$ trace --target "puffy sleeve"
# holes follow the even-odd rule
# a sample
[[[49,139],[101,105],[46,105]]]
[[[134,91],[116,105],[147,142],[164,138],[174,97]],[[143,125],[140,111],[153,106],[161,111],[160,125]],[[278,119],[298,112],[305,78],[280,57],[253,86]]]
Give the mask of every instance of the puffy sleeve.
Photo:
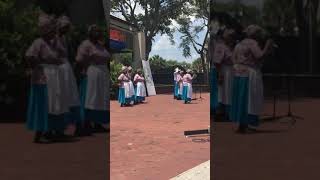
[[[214,49],[213,58],[212,56],[213,63],[219,64],[221,63],[223,59],[225,54],[225,50],[223,45],[219,43],[219,45],[218,43]]]
[[[79,62],[83,62],[88,60],[90,56],[91,50],[90,52],[90,47],[87,41],[84,41],[78,48],[76,57],[76,61]]]
[[[140,80],[144,81],[146,79],[142,76],[139,76]]]
[[[121,74],[118,78],[119,81],[122,81],[124,78],[124,74]]]
[[[231,58],[231,60],[233,64],[237,64],[237,57],[239,52],[238,51],[238,45],[236,45],[233,51]]]
[[[250,50],[255,59],[259,59],[262,58],[264,54],[262,49],[261,49],[256,41],[252,41],[249,45]]]
[[[134,81],[140,80],[139,79],[139,75],[137,73],[134,77]]]
[[[41,45],[40,41],[37,41],[37,40],[32,43],[32,44],[27,50],[25,54],[26,57],[29,58],[38,58],[40,57],[40,53]]]
[[[41,41],[37,40],[35,40],[27,50],[25,54],[25,55],[27,62],[31,67],[39,63],[40,62],[41,52]]]

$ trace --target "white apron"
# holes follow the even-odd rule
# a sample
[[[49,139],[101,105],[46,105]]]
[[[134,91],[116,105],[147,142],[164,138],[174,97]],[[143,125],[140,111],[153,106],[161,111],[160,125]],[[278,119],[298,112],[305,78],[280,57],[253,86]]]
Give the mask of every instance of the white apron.
[[[131,95],[130,91],[130,87],[129,82],[123,82],[123,87],[125,91],[125,98],[131,98],[130,93]]]
[[[218,101],[225,105],[231,105],[232,97],[232,92],[233,74],[233,66],[225,65],[223,65],[221,69],[224,80],[223,78],[223,84],[220,86],[218,87],[220,88],[218,92],[219,93],[220,101]]]
[[[105,65],[90,65],[87,71],[87,89],[85,103],[85,108],[92,110],[108,110],[110,109],[109,96],[109,81],[107,70],[107,66]]]
[[[69,108],[77,106],[80,106],[80,102],[78,89],[75,76],[74,75],[72,68],[68,60],[66,60],[64,64],[60,65],[60,69],[61,68],[63,72],[64,78],[65,88],[66,86],[65,92],[67,95],[66,100],[68,103]]]
[[[262,73],[260,69],[258,68],[254,68],[250,67],[249,69],[248,67],[249,73],[249,88],[248,93],[249,97],[248,104],[248,114],[255,115],[261,115],[261,114],[263,110],[263,103],[264,99],[263,92],[263,84]]]
[[[146,91],[145,86],[143,82],[138,82],[137,85],[137,89],[136,96],[145,97],[146,95]]]
[[[192,84],[190,83],[185,82],[184,84],[183,82],[183,85],[188,87],[187,98],[193,99],[192,98],[192,92],[193,94],[192,89]]]
[[[181,82],[180,81],[179,86],[178,94],[181,95],[183,94],[183,83]]]
[[[47,80],[48,96],[48,113],[51,114],[56,115],[60,115],[69,111],[68,104],[66,99],[67,95],[64,91],[65,90],[63,76],[63,72],[61,68],[57,65],[46,64],[42,64],[43,70]]]
[[[135,94],[134,86],[132,81],[130,79],[129,84],[129,93],[130,97],[134,96]]]

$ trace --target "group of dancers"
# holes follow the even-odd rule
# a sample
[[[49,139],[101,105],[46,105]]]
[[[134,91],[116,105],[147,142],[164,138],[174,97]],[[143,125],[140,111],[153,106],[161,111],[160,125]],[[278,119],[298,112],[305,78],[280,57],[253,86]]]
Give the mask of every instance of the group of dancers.
[[[121,73],[118,78],[119,83],[119,87],[118,102],[119,102],[121,107],[123,107],[135,105],[142,103],[145,101],[146,94],[145,79],[144,77],[141,69],[139,69],[138,68],[132,80],[132,67],[130,66],[123,66],[121,70]]]
[[[193,94],[192,85],[192,81],[196,78],[196,74],[191,70],[189,69],[185,72],[182,70],[178,68],[177,67],[174,71],[174,99],[181,100],[183,100],[185,104],[191,103],[192,99],[192,92]]]
[[[71,23],[68,17],[64,16],[58,18],[42,13],[40,13],[38,27],[39,27],[40,37],[35,40],[27,50],[25,55],[31,79],[31,86],[28,104],[27,119],[27,128],[35,132],[34,142],[39,143],[64,140],[71,137],[78,136],[86,136],[98,132],[108,132],[110,123],[109,98],[109,76],[107,64],[110,59],[110,55],[105,46],[103,32],[97,25],[91,25],[88,30],[88,39],[82,42],[78,49],[76,57],[76,65],[81,71],[80,85],[78,86],[73,67],[69,61],[69,51],[66,38],[67,34],[71,29]],[[66,135],[65,131],[70,125],[75,125],[75,130],[73,135]]]
[[[214,119],[218,117],[217,115],[223,113],[225,117],[239,125],[238,131],[241,133],[245,133],[249,131],[256,131],[256,128],[259,124],[259,117],[263,110],[263,102],[264,98],[263,93],[263,84],[261,68],[265,57],[272,52],[274,42],[270,39],[265,42],[267,43],[262,43],[264,38],[264,30],[257,25],[250,25],[244,30],[245,38],[237,42],[235,36],[235,30],[231,28],[225,28],[218,33],[216,39],[211,38],[210,42],[211,80],[211,98],[210,102],[211,108],[211,114],[213,115]],[[220,109],[220,113],[216,111]]]

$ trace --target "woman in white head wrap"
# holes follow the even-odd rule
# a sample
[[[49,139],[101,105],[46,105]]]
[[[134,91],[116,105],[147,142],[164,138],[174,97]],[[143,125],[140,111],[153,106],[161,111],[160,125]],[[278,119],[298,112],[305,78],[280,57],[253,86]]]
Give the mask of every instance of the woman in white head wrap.
[[[179,68],[177,68],[179,67],[175,68],[173,75],[174,79],[174,99],[177,99],[178,97],[178,93],[179,89],[177,79],[177,77],[179,73]]]
[[[140,69],[138,69],[137,72],[134,77],[134,83],[136,84],[135,95],[135,102],[138,103],[143,103],[141,102],[145,101],[146,94],[146,90],[145,83],[144,84],[145,78],[143,76],[142,70]]]
[[[127,75],[128,79],[129,77],[129,89],[130,87],[129,91],[131,99],[131,101],[133,101],[134,103],[135,97],[135,90],[134,85],[132,81],[132,68],[130,65],[128,68]]]
[[[263,49],[260,48],[257,41],[260,37],[263,30],[262,28],[256,25],[250,25],[246,30],[247,37],[242,41],[235,47],[233,55],[234,71],[234,75],[232,96],[232,102],[230,115],[230,119],[234,122],[238,123],[239,127],[238,131],[241,133],[244,133],[248,130],[255,130],[251,127],[257,127],[259,124],[259,116],[262,112],[263,108],[263,85],[261,69],[262,63],[264,58],[268,53],[272,46],[272,41],[269,39]]]
[[[121,107],[125,106],[130,105],[131,99],[130,91],[130,87],[129,83],[130,79],[127,74],[128,68],[129,67],[123,66],[122,69],[121,73],[118,78],[119,83],[119,87],[118,102],[119,102]]]
[[[77,63],[84,67],[85,77],[83,78],[81,96],[82,102],[81,100],[82,112],[82,116],[84,124],[87,129],[91,129],[95,132],[107,132],[108,130],[102,126],[103,124],[110,125],[110,118],[109,95],[109,74],[107,66],[110,60],[111,55],[110,54],[102,43],[104,41],[104,37],[102,29],[96,25],[91,25],[88,29],[88,39],[83,41],[79,47],[76,58]],[[92,128],[92,124],[95,126]]]
[[[64,16],[62,16],[58,18],[57,23],[57,35],[55,39],[55,43],[59,53],[59,55],[63,60],[64,62],[60,67],[63,73],[64,87],[63,85],[64,93],[65,95],[64,100],[68,107],[70,111],[67,116],[67,122],[76,124],[77,126],[75,134],[78,135],[82,133],[80,131],[82,122],[80,116],[80,100],[76,79],[71,65],[68,58],[69,58],[68,45],[67,46],[66,34],[70,31],[71,27],[71,23],[68,17]]]
[[[184,72],[183,70],[179,70],[179,72],[177,74],[177,80],[176,78],[177,82],[178,90],[177,100],[182,100],[183,88],[183,78]]]
[[[68,107],[62,101],[64,93],[61,88],[62,84],[62,79],[61,72],[59,68],[63,61],[59,56],[58,52],[52,41],[55,37],[56,34],[55,23],[52,17],[42,13],[39,18],[39,22],[40,38],[36,39],[28,49],[25,55],[28,62],[32,70],[31,79],[31,89],[29,99],[27,118],[27,127],[31,130],[36,131],[35,137],[34,141],[38,143],[44,140],[48,140],[49,136],[44,136],[49,135],[53,132],[62,133],[66,126],[64,119],[65,115],[68,111]]]
[[[183,88],[182,99],[183,99],[185,104],[190,103],[192,99],[192,81],[194,77],[193,75],[192,77],[192,72],[189,68],[186,72],[186,73],[183,77]]]
[[[222,33],[222,37],[220,41],[216,42],[213,54],[213,58],[212,60],[214,64],[219,75],[218,76],[220,81],[220,85],[218,87],[219,102],[225,114],[223,114],[227,117],[230,111],[231,102],[232,96],[231,94],[232,90],[233,70],[232,55],[235,42],[234,38],[233,37],[234,33],[234,29],[225,29]]]

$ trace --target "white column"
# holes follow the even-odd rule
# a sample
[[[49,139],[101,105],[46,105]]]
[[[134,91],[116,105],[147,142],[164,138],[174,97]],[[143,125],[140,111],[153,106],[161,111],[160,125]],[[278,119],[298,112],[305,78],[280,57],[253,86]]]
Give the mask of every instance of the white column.
[[[146,53],[145,37],[143,32],[139,32],[134,34],[133,43],[133,65],[131,65],[135,68],[141,68],[142,66],[142,60],[145,60],[146,58]]]

